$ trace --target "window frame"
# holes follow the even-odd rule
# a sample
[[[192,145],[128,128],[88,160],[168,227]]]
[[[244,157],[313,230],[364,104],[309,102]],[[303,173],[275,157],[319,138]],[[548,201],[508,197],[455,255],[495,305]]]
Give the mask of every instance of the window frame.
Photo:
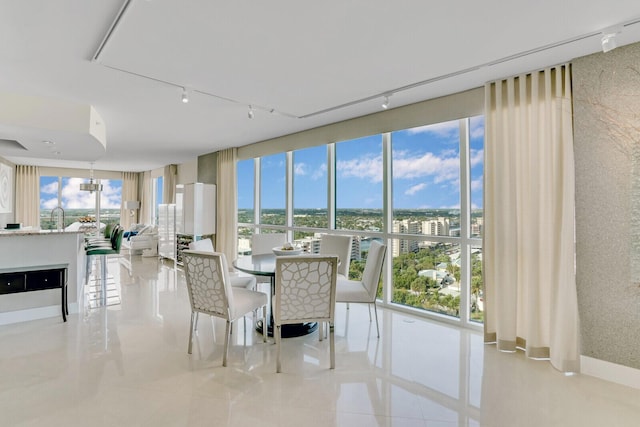
[[[471,248],[482,248],[482,236],[471,237],[471,183],[470,160],[470,121],[473,116],[458,119],[459,139],[460,185],[460,237],[407,234],[393,233],[393,192],[391,132],[381,133],[382,141],[383,180],[382,187],[382,228],[381,232],[342,229],[336,230],[336,146],[339,142],[327,143],[327,204],[328,228],[293,227],[293,164],[294,152],[290,150],[285,152],[286,164],[285,225],[262,224],[260,220],[261,204],[261,157],[254,158],[254,210],[255,214],[254,223],[239,223],[238,228],[252,228],[254,233],[278,231],[286,233],[291,242],[296,231],[319,232],[335,231],[341,234],[350,234],[373,238],[381,238],[390,248],[394,239],[406,239],[457,244],[460,248],[461,274],[460,310],[458,318],[431,312],[423,309],[406,306],[392,302],[393,290],[393,258],[389,248],[382,274],[383,285],[380,306],[429,318],[435,318],[441,321],[476,330],[482,330],[484,324],[470,319],[471,277]]]

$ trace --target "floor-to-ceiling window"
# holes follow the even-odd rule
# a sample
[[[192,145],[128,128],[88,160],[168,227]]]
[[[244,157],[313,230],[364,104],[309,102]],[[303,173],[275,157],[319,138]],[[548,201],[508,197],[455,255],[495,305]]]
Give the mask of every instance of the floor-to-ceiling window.
[[[461,247],[458,240],[461,230],[460,185],[460,124],[458,120],[392,132],[391,136],[392,154],[392,173],[393,211],[391,252],[393,259],[393,291],[391,297],[392,302],[457,317],[459,316],[460,295],[459,264]]]
[[[352,235],[354,239],[350,272],[350,278],[361,278],[370,242],[375,239],[388,245],[388,255],[379,295],[381,302],[398,308],[460,320],[466,324],[482,322],[482,197],[484,121],[482,116],[411,128],[251,159],[238,162],[238,202],[239,246],[252,232],[286,231],[297,242],[320,239],[322,233],[329,232]],[[304,247],[317,249],[318,245],[309,244]]]
[[[260,167],[260,190],[259,223],[262,225],[272,225],[285,226],[286,222],[286,157],[285,152],[261,158]],[[264,227],[261,232],[266,232],[274,230],[268,227]]]
[[[152,201],[151,206],[151,219],[153,224],[158,225],[159,223],[159,205],[165,203],[163,200],[163,176],[158,176],[160,177],[152,178],[151,183],[152,187],[151,192]]]
[[[328,229],[327,194],[327,146],[319,146],[293,151],[293,213],[294,239],[312,238],[318,229]]]
[[[122,200],[122,180],[116,179],[99,179],[95,182],[102,185],[99,203],[96,199],[97,192],[80,191],[80,184],[87,181],[83,178],[56,176],[40,176],[40,228],[45,229],[52,229],[56,227],[57,213],[52,216],[52,210],[58,206],[63,208],[65,213],[65,220],[64,227],[72,229],[83,229],[88,232],[95,228],[96,214],[99,210],[101,224],[105,225],[109,223],[116,224],[120,222],[120,211]]]
[[[255,165],[259,160],[250,159],[237,162],[237,218],[238,224],[248,224],[238,228],[238,252],[241,254],[247,254],[251,252],[251,240],[254,230],[253,226],[256,222],[255,217],[255,172]]]

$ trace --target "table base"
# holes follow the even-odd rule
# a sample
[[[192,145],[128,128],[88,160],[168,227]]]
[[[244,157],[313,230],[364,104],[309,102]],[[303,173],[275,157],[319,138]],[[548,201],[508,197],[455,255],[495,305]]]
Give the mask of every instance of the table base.
[[[282,338],[286,338],[302,336],[312,333],[318,328],[318,322],[307,322],[309,323],[292,324],[288,324],[282,325],[282,329],[281,334]],[[263,323],[261,319],[256,322],[256,329],[259,333],[263,334]],[[267,328],[268,336],[273,337],[273,324],[269,324]]]

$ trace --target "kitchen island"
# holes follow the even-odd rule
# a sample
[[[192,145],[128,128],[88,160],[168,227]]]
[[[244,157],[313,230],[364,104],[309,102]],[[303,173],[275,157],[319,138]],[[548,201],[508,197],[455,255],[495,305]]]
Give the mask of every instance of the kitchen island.
[[[0,325],[51,317],[59,317],[63,322],[66,307],[69,313],[77,313],[82,309],[83,295],[83,285],[85,281],[85,264],[84,233],[77,231],[57,231],[33,229],[21,229],[9,231],[0,231],[0,272],[5,278],[0,296]],[[48,289],[46,284],[36,284],[35,280],[45,281],[58,277],[65,282],[66,290],[62,287],[62,295],[59,285]],[[24,280],[23,273],[27,279],[25,284],[20,283]],[[64,275],[56,276],[63,269]],[[24,290],[15,288],[24,285]]]

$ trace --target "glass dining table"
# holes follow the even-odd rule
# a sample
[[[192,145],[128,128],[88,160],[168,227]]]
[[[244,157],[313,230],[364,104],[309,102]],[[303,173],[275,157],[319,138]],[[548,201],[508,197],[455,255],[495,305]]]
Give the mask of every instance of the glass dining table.
[[[267,321],[267,330],[268,336],[273,336],[273,331],[274,321],[273,317],[275,288],[275,278],[276,254],[259,254],[255,255],[246,255],[240,256],[232,262],[233,267],[240,271],[257,276],[270,277],[271,298],[270,311]],[[297,324],[282,324],[281,337],[286,338],[301,336],[309,334],[315,331],[318,327],[317,321]],[[264,334],[264,327],[263,323],[260,319],[255,326],[257,331]]]

